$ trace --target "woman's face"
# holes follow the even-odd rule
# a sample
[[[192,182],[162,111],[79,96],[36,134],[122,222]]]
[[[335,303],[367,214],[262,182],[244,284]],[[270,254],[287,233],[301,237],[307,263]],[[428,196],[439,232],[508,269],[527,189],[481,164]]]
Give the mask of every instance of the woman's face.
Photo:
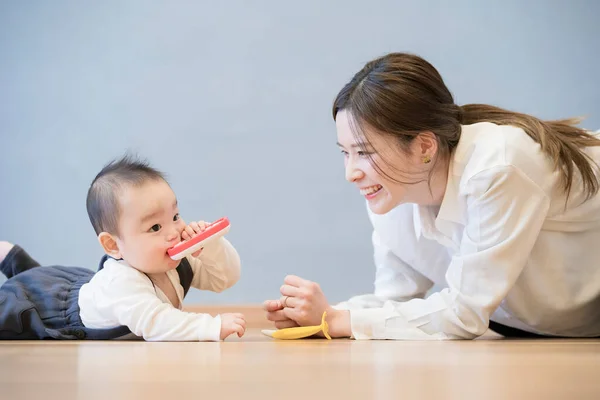
[[[424,201],[424,197],[429,196],[427,183],[429,172],[429,165],[423,162],[424,156],[431,153],[430,141],[426,139],[424,144],[422,138],[418,137],[411,142],[408,154],[400,149],[397,138],[379,134],[369,134],[369,144],[359,146],[352,129],[351,115],[347,111],[343,110],[336,115],[336,125],[338,144],[344,156],[345,172],[346,179],[350,182],[355,184],[367,201],[372,212],[376,214],[385,214],[397,206],[404,203],[418,203]]]

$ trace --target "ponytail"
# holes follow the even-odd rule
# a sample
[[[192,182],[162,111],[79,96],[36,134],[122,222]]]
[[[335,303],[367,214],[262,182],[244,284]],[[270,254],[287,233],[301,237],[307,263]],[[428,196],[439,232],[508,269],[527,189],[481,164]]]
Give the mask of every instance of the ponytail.
[[[501,125],[512,125],[522,129],[536,142],[541,145],[541,150],[552,159],[555,168],[560,170],[562,185],[568,197],[571,191],[574,175],[574,166],[578,169],[581,176],[586,200],[597,193],[600,187],[600,183],[595,172],[598,166],[591,157],[584,152],[584,147],[595,146],[600,146],[600,140],[589,132],[576,126],[582,119],[575,118],[552,121],[544,121],[529,115],[505,110],[494,106],[481,104],[469,104],[460,107],[459,119],[461,124],[467,125],[485,121]]]

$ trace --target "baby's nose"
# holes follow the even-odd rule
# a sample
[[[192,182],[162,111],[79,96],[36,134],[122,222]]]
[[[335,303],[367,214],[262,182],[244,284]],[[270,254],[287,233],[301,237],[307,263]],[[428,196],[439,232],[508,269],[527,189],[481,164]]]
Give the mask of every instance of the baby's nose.
[[[169,242],[180,241],[181,235],[181,233],[176,229],[172,229],[167,236],[167,242]]]

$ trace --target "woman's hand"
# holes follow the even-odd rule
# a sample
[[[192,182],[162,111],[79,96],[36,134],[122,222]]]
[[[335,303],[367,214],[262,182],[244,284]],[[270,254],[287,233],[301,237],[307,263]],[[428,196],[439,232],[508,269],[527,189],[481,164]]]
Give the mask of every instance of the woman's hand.
[[[263,305],[264,309],[267,313],[267,320],[274,322],[274,324],[277,329],[281,329],[300,326],[297,323],[286,316],[283,311],[284,307],[280,300],[266,300]]]
[[[264,303],[264,307],[267,312],[267,319],[271,321],[275,322],[275,327],[279,329],[298,326],[311,326],[320,325],[323,312],[327,311],[327,319],[330,329],[330,333],[332,337],[347,337],[351,335],[350,328],[350,320],[348,311],[339,311],[332,308],[329,304],[325,296],[320,287],[317,283],[300,278],[296,276],[290,275],[285,278],[284,283],[280,290],[282,297],[278,300],[269,300]]]
[[[283,314],[288,318],[294,321],[301,326],[320,325],[323,312],[327,311],[331,308],[319,285],[315,282],[309,281],[293,275],[289,275],[284,280],[284,285],[279,289],[282,296],[280,301],[283,306]]]

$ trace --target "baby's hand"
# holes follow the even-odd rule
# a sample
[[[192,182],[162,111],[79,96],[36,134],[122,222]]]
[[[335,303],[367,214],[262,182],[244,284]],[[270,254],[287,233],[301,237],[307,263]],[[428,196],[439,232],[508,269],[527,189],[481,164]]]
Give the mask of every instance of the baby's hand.
[[[232,334],[237,333],[238,337],[242,337],[244,335],[246,327],[246,323],[244,315],[239,313],[226,313],[220,315],[221,319],[221,324],[220,339],[223,340]]]
[[[195,222],[192,222],[187,225],[181,235],[183,240],[188,240],[195,235],[205,230],[208,224],[204,221],[199,221]],[[192,254],[193,257],[196,257],[202,252],[203,248]]]

